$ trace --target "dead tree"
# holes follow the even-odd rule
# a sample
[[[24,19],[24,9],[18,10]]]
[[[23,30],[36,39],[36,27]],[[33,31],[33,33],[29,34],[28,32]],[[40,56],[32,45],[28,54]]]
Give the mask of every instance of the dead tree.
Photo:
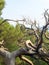
[[[36,43],[34,44],[30,40],[28,40],[25,42],[25,45],[26,47],[25,48],[21,48],[12,52],[9,52],[9,51],[5,50],[5,48],[3,48],[2,47],[0,48],[0,55],[3,56],[5,60],[5,63],[6,65],[15,65],[15,58],[18,57],[22,60],[26,61],[27,63],[29,63],[30,65],[35,65],[29,60],[25,57],[23,55],[30,56],[31,58],[40,59],[46,62],[49,65],[49,53],[46,52],[43,50],[42,44],[43,44],[43,33],[48,40],[49,38],[46,34],[45,32],[46,32],[47,26],[49,25],[49,14],[48,14],[47,10],[45,11],[44,15],[46,22],[45,26],[43,26],[42,30],[40,31],[40,35],[37,34],[36,30],[32,28],[33,31],[34,31],[34,34],[36,38]],[[16,22],[15,20],[10,20],[10,19],[7,19],[3,21],[0,25],[2,25],[2,23],[4,23],[5,21],[10,20],[10,21],[15,21]],[[20,20],[20,21],[23,21],[23,20]],[[35,27],[36,27],[36,24]],[[45,14],[45,13],[47,13]],[[48,16],[46,17],[46,16]],[[48,17],[48,18],[47,17]],[[18,21],[18,20],[17,20]],[[37,28],[38,29],[38,28]]]

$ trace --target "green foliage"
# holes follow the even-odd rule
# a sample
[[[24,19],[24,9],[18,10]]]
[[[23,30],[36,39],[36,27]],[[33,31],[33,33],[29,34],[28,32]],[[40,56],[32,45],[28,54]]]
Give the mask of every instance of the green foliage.
[[[43,61],[39,59],[37,60],[35,60],[33,61],[35,65],[46,65],[48,64]]]
[[[21,25],[17,24],[15,30],[16,28],[16,34],[17,40],[23,37],[24,34],[23,33],[21,30],[20,26]]]
[[[8,23],[7,21],[1,25],[0,25],[0,41],[4,39],[5,42],[4,46],[7,48],[8,48],[11,53],[12,51],[17,50],[19,47],[18,45],[21,45],[20,43],[21,43],[21,42],[19,42],[18,40],[22,41],[21,40],[27,40],[30,39],[32,42],[35,43],[35,40],[36,40],[35,36],[32,34],[32,35],[29,35],[28,32],[31,32],[30,30],[26,30],[24,27],[24,26],[22,26],[19,24],[16,25],[16,27],[14,27]],[[38,65],[39,64],[39,65],[48,65],[44,62],[39,59],[39,60],[35,60],[33,58],[28,57],[31,60],[32,60],[35,65]],[[16,63],[17,65],[29,65],[27,63],[21,60],[19,58],[16,59]],[[3,65],[3,59],[2,58],[0,58],[0,65]],[[45,42],[49,42],[49,41],[47,41],[47,39],[44,37],[44,35],[43,35],[43,39]],[[0,24],[2,22],[3,18],[0,19]],[[46,48],[49,48],[49,46],[47,47],[47,45],[46,45]],[[23,45],[22,46],[23,47]],[[23,43],[23,42],[22,42]],[[45,47],[45,46],[44,46]]]
[[[2,10],[3,9],[5,4],[5,0],[0,0],[0,10]]]
[[[7,48],[9,48],[7,49],[11,52],[18,49],[20,46],[17,46],[22,44],[20,44],[22,39],[23,41],[26,40],[30,39],[34,44],[36,40],[36,39],[34,35],[33,34],[31,35],[27,34],[33,30],[29,31],[31,30],[26,30],[24,25],[17,24],[16,27],[14,27],[11,25],[6,21],[6,22],[1,25],[0,26],[0,41],[4,40],[5,42],[4,46]],[[36,60],[32,58],[28,57],[26,57],[33,61],[34,64],[37,65],[47,65],[45,62],[40,60],[41,59]],[[17,57],[15,63],[16,61],[16,65],[30,65],[28,64],[27,63],[23,61],[18,58]],[[0,0],[0,16],[1,16],[3,8],[5,7],[5,0]],[[4,65],[4,58],[0,56],[0,65]],[[49,48],[49,44],[45,44],[44,43],[44,48],[48,49],[47,50],[48,52]],[[46,42],[49,43],[49,40],[46,39],[44,35],[43,36],[43,41],[46,43]],[[0,22],[1,24],[3,20],[4,19],[0,17]],[[41,34],[39,32],[36,33]],[[47,34],[49,34],[48,31]],[[19,41],[18,42],[18,40],[19,40]],[[22,41],[22,43],[23,43],[23,42]],[[23,45],[22,46],[23,48]]]
[[[2,13],[2,9],[4,8],[5,4],[5,0],[0,0],[0,16]]]
[[[31,31],[30,30],[26,30],[24,27],[19,24],[16,25],[16,27],[14,27],[11,25],[6,21],[6,22],[1,25],[0,26],[0,41],[4,39],[5,43],[4,46],[9,49],[10,53],[11,52],[18,49],[20,47],[18,46],[21,42],[18,42],[18,40],[25,40],[30,39],[34,44],[36,39],[34,35],[30,35],[27,33]],[[34,60],[33,58],[27,57],[31,60],[32,60],[35,65],[48,65],[46,63],[40,60]],[[23,61],[18,58],[16,60],[16,64],[19,65],[29,65],[27,63]],[[3,60],[4,59],[0,58],[0,65],[3,65]],[[2,22],[3,18],[1,18],[0,20],[0,24]],[[45,37],[43,38],[47,41],[45,38]],[[24,42],[22,42],[22,43],[23,43]],[[23,47],[23,46],[22,45],[22,47]]]

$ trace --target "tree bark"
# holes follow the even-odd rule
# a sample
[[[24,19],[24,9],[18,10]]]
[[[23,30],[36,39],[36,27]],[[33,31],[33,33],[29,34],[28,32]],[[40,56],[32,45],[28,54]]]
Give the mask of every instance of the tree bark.
[[[17,50],[10,53],[10,52],[5,50],[1,48],[0,49],[0,55],[2,55],[5,59],[5,65],[15,65],[15,58],[20,56],[23,55],[27,55],[31,56],[33,53],[27,51],[26,48],[21,48]],[[22,59],[25,61],[29,63],[31,64],[29,65],[32,65],[30,60],[29,62],[27,58],[26,60]],[[25,58],[25,57],[24,56],[24,58]]]
[[[5,58],[5,64],[8,65],[15,65],[15,58],[11,57],[13,58]]]

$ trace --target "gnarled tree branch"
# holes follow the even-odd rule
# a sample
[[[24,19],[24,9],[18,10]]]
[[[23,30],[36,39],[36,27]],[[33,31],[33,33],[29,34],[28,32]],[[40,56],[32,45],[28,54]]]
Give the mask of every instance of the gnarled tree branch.
[[[20,56],[20,59],[25,61],[31,65],[34,65],[32,61],[31,61],[25,57],[24,56]]]

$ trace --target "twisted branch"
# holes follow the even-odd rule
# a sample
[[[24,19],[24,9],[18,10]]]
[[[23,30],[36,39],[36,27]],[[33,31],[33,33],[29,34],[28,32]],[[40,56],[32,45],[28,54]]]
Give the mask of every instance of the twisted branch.
[[[16,22],[21,21],[25,21],[25,19],[19,20],[14,20],[10,19],[6,19],[4,20],[0,23],[0,25],[1,25],[7,21],[12,21]]]
[[[48,22],[44,27],[43,25],[43,28],[40,34],[40,41],[37,47],[37,51],[40,50],[38,49],[42,47],[43,37],[43,33],[45,29],[46,29],[49,24]]]
[[[31,61],[25,57],[23,56],[19,56],[21,60],[22,60],[30,64],[31,65],[35,65],[31,62],[33,61]]]

